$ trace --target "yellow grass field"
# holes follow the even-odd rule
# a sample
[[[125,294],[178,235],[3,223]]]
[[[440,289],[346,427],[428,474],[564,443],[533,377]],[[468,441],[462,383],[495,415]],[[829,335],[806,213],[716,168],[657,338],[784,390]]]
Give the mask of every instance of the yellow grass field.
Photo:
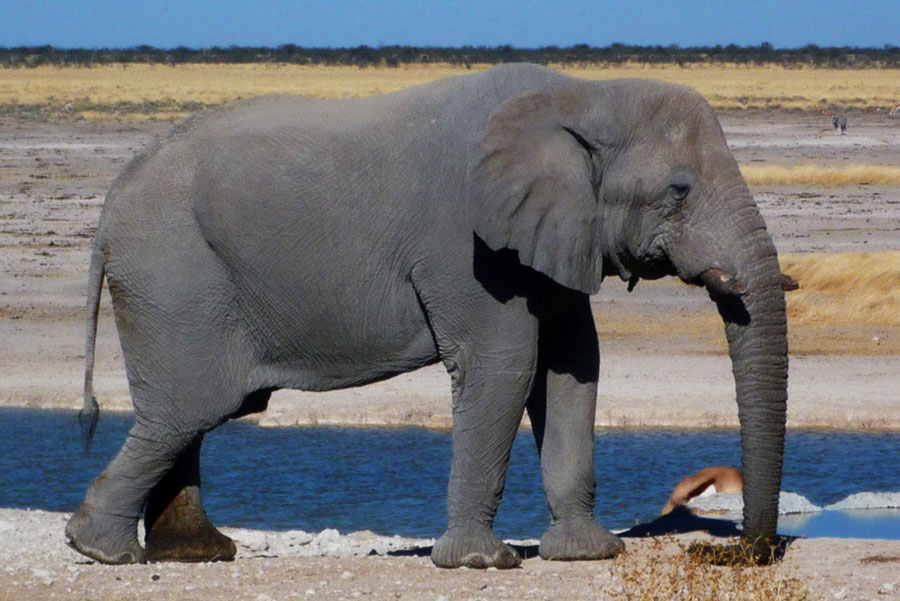
[[[801,289],[786,294],[791,348],[792,354],[874,354],[900,356],[900,251],[884,251],[872,253],[833,253],[787,254],[779,257],[783,270],[801,282]]]
[[[821,253],[783,254],[779,257],[782,269],[800,282],[801,289],[786,293],[791,355],[881,355],[900,356],[900,250],[871,253]],[[710,302],[695,311],[662,314],[657,310],[631,306],[621,309],[621,314],[611,314],[609,307],[601,306],[595,311],[595,318],[601,340],[651,339],[665,339],[687,352],[698,353],[724,353],[727,349],[720,316]]]
[[[44,119],[133,120],[178,120],[195,111],[245,97],[273,93],[287,93],[326,98],[356,97],[385,93],[446,77],[489,68],[478,64],[471,69],[443,64],[392,67],[310,66],[262,63],[258,64],[190,64],[174,66],[138,64],[127,64],[81,67],[0,68],[0,113]],[[773,66],[701,65],[688,66],[635,64],[624,66],[555,66],[559,70],[583,78],[599,80],[630,77],[657,79],[691,86],[706,96],[717,110],[756,108],[772,108],[826,111],[832,108],[886,109],[900,101],[900,70],[787,69]],[[850,165],[839,169],[807,166],[744,165],[742,170],[750,186],[793,184],[809,184],[830,187],[863,184],[900,185],[900,167]]]
[[[801,281],[801,289],[787,294],[789,319],[806,324],[829,323],[835,325],[889,325],[900,326],[900,251],[884,251],[872,253],[788,254],[780,256],[782,270]]]
[[[94,67],[70,67],[0,68],[0,112],[32,111],[47,119],[62,115],[96,119],[116,118],[139,119],[180,119],[193,110],[244,97],[277,92],[301,94],[314,97],[356,97],[388,92],[450,76],[471,72],[463,67],[447,65],[408,65],[397,67],[308,66],[268,64],[190,64],[174,66],[137,64],[106,65]],[[587,79],[650,78],[691,86],[704,95],[716,109],[773,108],[811,110],[887,108],[900,102],[900,69],[789,69],[773,66],[704,65],[687,66],[634,64],[622,66],[557,66],[558,70]],[[472,71],[486,69],[488,65],[474,65]]]
[[[802,165],[791,167],[753,164],[755,165],[741,165],[742,173],[749,186],[782,185],[810,185],[824,187],[835,187],[867,184],[871,185],[900,186],[900,167],[885,165],[849,165],[841,167],[824,167],[816,165]]]

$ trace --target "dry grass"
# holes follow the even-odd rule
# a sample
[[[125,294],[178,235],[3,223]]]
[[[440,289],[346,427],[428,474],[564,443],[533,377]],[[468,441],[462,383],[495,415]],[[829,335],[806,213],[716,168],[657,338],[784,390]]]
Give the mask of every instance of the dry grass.
[[[790,274],[801,282],[801,289],[788,294],[788,317],[794,323],[827,324],[844,326],[875,325],[900,326],[900,251],[885,251],[873,253],[848,253],[792,255],[783,255],[780,259],[783,271]]]
[[[799,580],[782,575],[777,565],[765,568],[729,567],[718,567],[693,559],[683,544],[675,542],[669,537],[652,540],[650,553],[631,554],[627,552],[614,559],[613,570],[616,579],[621,581],[621,588],[612,592],[612,598],[630,601],[650,601],[662,600],[685,601],[717,599],[727,599],[735,601],[806,601],[813,598]]]
[[[779,256],[783,271],[800,280],[801,288],[786,294],[787,301],[790,351],[792,355],[879,355],[900,356],[900,250],[874,253],[816,253]],[[673,312],[666,303],[641,303],[641,287],[682,285],[674,281],[640,284],[633,303],[599,304],[595,307],[595,320],[601,341],[657,348],[667,347],[694,354],[724,354],[727,348],[720,318],[711,302],[696,309]]]
[[[461,73],[461,69],[444,65],[390,68],[321,67],[269,64],[237,64],[233,65],[182,65],[171,67],[160,65],[109,65],[91,68],[42,67],[31,69],[0,69],[0,110],[8,113],[15,110],[30,112],[46,117],[69,115],[98,120],[119,117],[137,120],[150,118],[175,120],[199,109],[242,98],[272,93],[285,93],[334,98],[372,95],[389,92]],[[67,114],[63,108],[71,102],[72,112]]]
[[[871,185],[900,186],[900,167],[884,165],[850,165],[843,167],[825,167],[814,165],[802,165],[791,167],[775,165],[741,165],[741,171],[749,186],[780,185],[809,185],[821,187],[836,187],[867,184]]]
[[[696,65],[681,67],[670,65],[631,65],[622,67],[602,67],[596,66],[562,69],[567,73],[590,79],[606,79],[624,77],[652,78],[692,87],[705,96],[716,110],[747,109],[785,109],[822,110],[830,107],[851,108],[888,107],[900,100],[900,73],[896,70],[885,70],[786,68],[774,66],[724,65]]]
[[[900,556],[895,556],[877,555],[875,556],[868,556],[862,559],[860,563],[867,564],[892,563],[900,563]]]
[[[900,251],[886,251],[874,253],[816,253],[780,256],[783,271],[800,280],[801,288],[786,294],[789,329],[789,343],[792,355],[846,354],[900,356]]]
[[[485,69],[488,65],[475,65],[472,70],[444,64],[362,68],[345,66],[325,67],[271,64],[240,64],[208,65],[189,64],[171,67],[160,65],[107,65],[89,68],[73,67],[0,68],[0,112],[32,115],[42,118],[74,115],[89,119],[125,118],[130,119],[178,119],[197,109],[240,98],[275,92],[293,93],[316,97],[364,96],[392,91],[454,75]],[[600,80],[627,77],[656,79],[691,86],[704,95],[716,109],[772,108],[814,110],[895,106],[900,98],[900,71],[887,69],[788,69],[772,66],[705,65],[688,66],[635,64],[620,66],[556,66],[559,70],[584,78]],[[63,111],[70,102],[72,110]]]

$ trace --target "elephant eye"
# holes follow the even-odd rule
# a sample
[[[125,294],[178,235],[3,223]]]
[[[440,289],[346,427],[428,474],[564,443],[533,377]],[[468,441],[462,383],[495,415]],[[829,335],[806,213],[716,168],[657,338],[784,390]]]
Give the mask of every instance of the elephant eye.
[[[683,200],[689,193],[691,188],[688,184],[671,184],[669,188],[673,198],[679,201]]]

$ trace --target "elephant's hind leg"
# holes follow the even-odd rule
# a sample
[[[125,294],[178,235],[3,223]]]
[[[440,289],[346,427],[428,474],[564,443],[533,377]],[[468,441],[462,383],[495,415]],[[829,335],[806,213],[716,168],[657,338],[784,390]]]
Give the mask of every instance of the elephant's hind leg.
[[[203,434],[243,409],[254,410],[255,404],[244,407],[249,359],[244,334],[231,318],[229,300],[235,292],[222,285],[229,277],[203,241],[189,236],[166,239],[165,256],[160,249],[131,248],[127,257],[148,255],[140,260],[120,261],[107,269],[115,309],[116,321],[135,409],[135,424],[118,455],[89,487],[84,502],[67,526],[66,533],[74,549],[105,563],[126,563],[165,558],[206,559],[234,555],[233,543],[213,529],[203,510],[199,493],[199,451]],[[137,523],[148,504],[149,554],[138,541]],[[200,542],[189,545],[183,541],[192,538]],[[126,250],[130,239],[118,242]]]
[[[200,469],[199,464],[202,435],[181,455],[173,467],[152,490],[145,511],[145,552],[147,561],[178,561],[182,562],[227,561],[234,559],[236,547],[233,541],[216,529],[208,519],[202,503],[200,488]]]
[[[236,545],[230,538],[223,534],[209,521],[202,503],[200,467],[200,453],[203,435],[199,434],[196,439],[182,454],[172,468],[152,490],[145,509],[145,545],[147,561],[209,562],[232,560],[236,553]],[[271,390],[264,389],[248,394],[234,413],[229,417],[236,418],[263,411],[267,408]]]
[[[138,517],[129,515],[117,515],[101,511],[87,498],[69,520],[65,529],[67,544],[82,554],[105,564],[119,564],[142,563],[144,559],[144,552],[138,542],[136,533]],[[103,472],[94,482],[96,483],[105,477]]]
[[[83,503],[68,522],[65,532],[69,544],[79,552],[101,562],[110,564],[141,563],[145,561],[144,549],[138,543],[137,524],[150,490],[159,482],[181,453],[189,446],[192,437],[170,437],[164,440],[155,432],[139,421],[132,429],[119,453],[89,487]]]

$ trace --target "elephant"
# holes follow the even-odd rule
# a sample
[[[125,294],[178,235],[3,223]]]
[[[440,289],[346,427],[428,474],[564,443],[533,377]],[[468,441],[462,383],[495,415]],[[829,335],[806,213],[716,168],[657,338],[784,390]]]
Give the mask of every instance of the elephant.
[[[761,548],[774,539],[783,455],[788,369],[784,286],[775,246],[708,102],[687,87],[645,80],[587,81],[538,65],[508,64],[379,96],[350,99],[313,99],[281,94],[242,100],[192,116],[131,161],[112,184],[104,204],[90,256],[83,422],[88,443],[100,409],[91,389],[97,314],[104,276],[108,283],[136,419],[120,451],[88,488],[83,502],[65,526],[69,545],[102,563],[231,559],[236,546],[207,520],[200,493],[200,448],[205,433],[230,419],[264,410],[275,389],[322,391],[363,385],[441,361],[447,370],[452,396],[452,446],[447,499],[447,527],[430,554],[440,567],[511,568],[521,564],[520,555],[493,533],[513,441],[526,412],[530,416],[551,523],[540,539],[539,554],[550,560],[604,559],[620,554],[625,544],[594,518],[596,478],[593,453],[600,350],[589,298],[611,274],[634,287],[639,280],[672,276],[706,289],[723,320],[735,377],[745,479],[744,537]],[[135,527],[144,512],[146,549],[139,543]]]
[[[705,468],[683,479],[676,485],[667,502],[659,514],[665,515],[671,512],[677,507],[687,504],[691,499],[708,494],[721,493],[740,494],[743,490],[743,475],[739,469],[729,466],[715,466]]]

